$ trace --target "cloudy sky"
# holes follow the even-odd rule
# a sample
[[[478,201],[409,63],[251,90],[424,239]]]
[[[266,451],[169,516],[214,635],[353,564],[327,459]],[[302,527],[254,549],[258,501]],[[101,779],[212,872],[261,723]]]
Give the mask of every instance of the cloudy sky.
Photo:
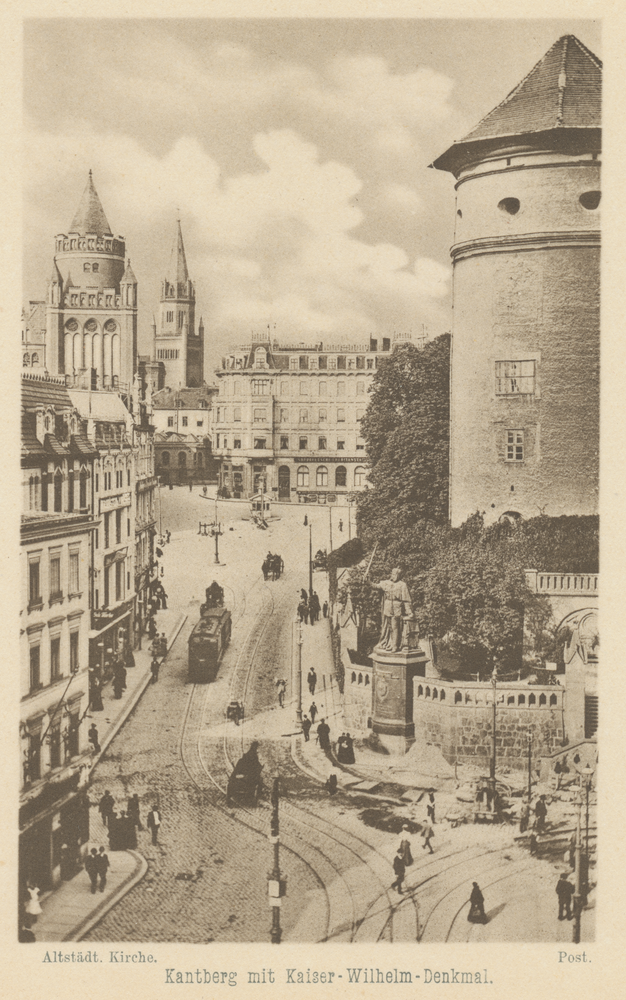
[[[504,98],[561,34],[574,33],[600,57],[600,23],[588,20],[495,21],[407,20],[62,20],[27,20],[25,28],[25,298],[43,298],[51,268],[54,234],[67,231],[90,169],[113,232],[124,235],[139,285],[141,354],[150,352],[150,325],[168,263],[178,211],[181,219],[190,271],[207,332],[207,375],[229,344],[244,342],[269,324],[279,341],[362,341],[371,333],[426,329],[432,337],[450,328],[450,247],[453,218],[453,177],[427,168],[429,163]]]

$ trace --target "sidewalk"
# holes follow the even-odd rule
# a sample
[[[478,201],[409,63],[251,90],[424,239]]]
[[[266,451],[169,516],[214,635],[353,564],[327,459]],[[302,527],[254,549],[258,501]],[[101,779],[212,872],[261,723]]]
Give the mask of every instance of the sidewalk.
[[[33,929],[37,941],[53,942],[79,940],[145,875],[148,865],[144,858],[135,850],[108,852],[110,864],[105,891],[91,894],[89,878],[83,869],[70,880],[62,882],[52,891],[41,897],[42,912]],[[87,717],[97,725],[101,750],[88,761],[89,771],[93,769],[136,706],[144,691],[151,681],[149,639],[144,635],[141,650],[134,650],[135,667],[127,670],[127,688],[119,700],[114,698],[110,681],[103,689],[104,711],[89,713]],[[159,633],[166,632],[168,651],[186,621],[186,615],[170,609],[158,611],[156,618]],[[108,835],[97,809],[93,806],[90,811],[90,839],[88,847],[108,844]]]

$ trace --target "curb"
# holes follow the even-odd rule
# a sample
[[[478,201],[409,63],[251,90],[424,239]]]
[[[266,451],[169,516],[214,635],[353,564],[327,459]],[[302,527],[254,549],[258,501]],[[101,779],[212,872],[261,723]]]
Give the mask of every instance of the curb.
[[[118,733],[134,709],[151,681],[151,674],[148,669],[146,674],[132,694],[112,728],[108,730],[101,743],[100,753],[91,759],[90,772],[100,760],[107,748]],[[168,638],[168,653],[188,618],[187,614],[182,613]]]
[[[62,941],[80,940],[96,925],[100,922],[103,918],[144,876],[148,869],[148,863],[144,857],[134,850],[124,852],[135,858],[135,869],[106,900],[101,903],[91,914],[82,921],[68,934],[64,937]]]

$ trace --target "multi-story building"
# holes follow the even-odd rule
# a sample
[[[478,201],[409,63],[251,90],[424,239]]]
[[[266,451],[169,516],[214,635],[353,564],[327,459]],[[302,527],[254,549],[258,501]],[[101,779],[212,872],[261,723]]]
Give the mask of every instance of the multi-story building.
[[[456,227],[451,254],[454,264],[454,310],[451,397],[450,514],[454,526],[479,509],[489,518],[596,513],[598,508],[599,448],[599,381],[601,62],[572,35],[560,38],[518,86],[470,132],[439,157],[432,166],[452,173],[456,180]]]
[[[137,282],[129,262],[125,262],[126,245],[122,237],[114,237],[95,189],[90,171],[86,187],[68,233],[56,236],[55,257],[47,297],[46,362],[51,374],[66,374],[77,378],[97,389],[114,387],[128,395],[131,389],[137,358]]]
[[[216,373],[220,390],[213,403],[213,450],[220,463],[220,487],[235,497],[250,497],[264,490],[280,501],[347,503],[352,493],[366,487],[365,443],[360,433],[360,422],[365,413],[368,389],[380,360],[389,356],[395,343],[412,339],[403,333],[392,338],[372,339],[366,344],[278,346],[263,335],[253,336],[253,344],[223,358],[222,367]]]
[[[141,635],[147,623],[149,603],[153,587],[156,583],[157,573],[154,551],[154,538],[156,534],[156,492],[159,484],[155,472],[154,426],[152,420],[152,410],[150,397],[143,403],[136,399],[133,408],[135,419],[133,425],[133,448],[135,459],[135,583],[134,587],[136,596],[134,631],[135,645],[139,644]]]
[[[85,716],[89,706],[89,671],[90,593],[93,537],[99,526],[93,510],[93,466],[96,455],[63,381],[31,372],[22,379],[22,448],[23,510],[21,530],[22,582],[20,644],[20,730],[22,749],[22,776],[20,806],[20,883],[29,879],[45,890],[60,877],[62,863],[74,869],[78,862],[81,844],[88,838],[88,805],[81,787],[81,768],[88,752]]]
[[[25,369],[33,369],[43,372],[46,367],[45,346],[46,330],[46,301],[30,301],[27,308],[22,309],[22,364]]]
[[[195,322],[195,307],[196,295],[194,286],[189,277],[181,229],[179,221],[172,251],[168,276],[163,280],[158,323],[153,323],[153,361],[164,366],[164,385],[175,390],[188,386],[201,387],[204,381],[204,329],[201,317],[196,333]]]
[[[217,391],[216,387],[203,386],[199,388],[184,388],[174,391],[166,387],[152,396],[152,420],[156,431],[155,440],[156,473],[164,484],[186,484],[192,481],[213,481],[217,476],[217,466],[213,458],[210,430],[212,399]]]

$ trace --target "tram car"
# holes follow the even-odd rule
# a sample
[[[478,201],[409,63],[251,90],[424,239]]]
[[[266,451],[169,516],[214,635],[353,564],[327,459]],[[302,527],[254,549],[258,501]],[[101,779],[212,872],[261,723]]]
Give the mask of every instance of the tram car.
[[[193,683],[205,683],[214,681],[218,671],[221,659],[230,640],[232,624],[230,611],[223,607],[207,607],[203,605],[200,619],[193,630],[189,638],[188,651],[188,672],[189,680]]]
[[[248,751],[239,759],[232,772],[228,781],[227,792],[227,805],[256,806],[262,790],[261,774],[263,766],[259,761],[257,753],[258,744],[255,740],[251,745]]]

